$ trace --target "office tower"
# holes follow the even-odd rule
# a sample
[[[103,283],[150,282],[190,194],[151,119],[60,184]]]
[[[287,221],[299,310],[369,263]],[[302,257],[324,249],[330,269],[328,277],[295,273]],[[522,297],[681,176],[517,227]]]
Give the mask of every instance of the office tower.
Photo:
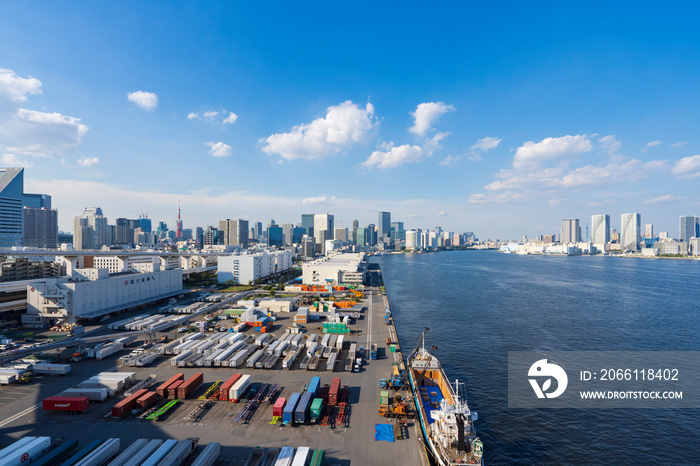
[[[405,241],[406,237],[405,236],[404,222],[391,222],[391,232],[392,230],[391,239],[393,241]]]
[[[218,229],[222,238],[220,238],[220,244],[238,246],[244,249],[248,247],[249,237],[248,239],[249,231],[248,232],[249,227],[248,220],[238,219],[227,219],[225,220],[220,220]]]
[[[21,246],[23,238],[23,208],[24,204],[23,183],[23,168],[0,168],[0,247],[4,247]]]
[[[581,241],[581,234],[580,223],[579,219],[563,219],[561,225],[561,233],[560,242],[563,244],[573,243],[577,243]]]
[[[211,226],[208,226],[206,230],[204,230],[203,235],[203,246],[212,246],[216,245],[223,244],[223,237],[218,229]]]
[[[325,255],[325,241],[332,238],[334,227],[334,216],[330,214],[314,214],[314,236],[317,247],[317,251]]]
[[[591,240],[593,244],[606,244],[610,242],[610,216],[605,214],[600,214],[598,215],[593,215],[591,218]]]
[[[314,225],[315,219],[314,221],[315,214],[301,214],[301,227],[305,229],[305,234],[311,237],[315,236],[314,235]]]
[[[621,215],[621,225],[620,242],[622,249],[639,250],[641,241],[641,215],[637,213],[627,213]]]
[[[31,207],[37,209],[45,208],[51,210],[51,196],[47,194],[34,194],[24,193],[24,201],[23,205],[26,207]]]
[[[645,238],[650,239],[654,237],[654,235],[653,224],[646,224],[645,227]]]
[[[418,240],[419,236],[417,230],[410,230],[405,232],[405,250],[414,250],[420,248]]]
[[[152,233],[152,224],[151,219],[144,215],[142,215],[138,218],[139,223],[138,227],[141,228],[142,232],[147,233]]]
[[[112,244],[113,237],[112,228],[108,223],[108,219],[103,214],[101,208],[97,207],[86,207],[83,211],[83,215],[74,217],[74,248],[79,250],[84,249],[99,249],[103,246],[108,246]]]
[[[378,217],[377,232],[378,240],[389,236],[390,229],[391,223],[391,216],[390,212],[383,212],[378,212]]]
[[[356,241],[356,245],[363,248],[369,246],[369,233],[367,228],[358,228],[357,231]]]
[[[284,247],[284,239],[283,228],[279,226],[274,225],[270,225],[267,230],[268,235],[268,240],[267,242],[269,246],[273,246]]]
[[[129,220],[125,218],[117,218],[115,221],[115,231],[114,244],[128,244],[132,243],[134,236],[134,232],[129,227]]]
[[[57,209],[24,207],[23,212],[24,233],[23,238],[23,245],[27,247],[46,248],[56,248],[58,244],[57,242],[58,234]]]
[[[681,216],[680,219],[679,236],[679,240],[683,242],[688,242],[691,238],[700,236],[700,232],[698,230],[699,220],[700,222],[700,217],[692,216]]]
[[[312,259],[315,255],[315,242],[313,237],[308,235],[304,235],[301,240],[302,250],[302,255],[305,260]]]
[[[355,218],[352,222],[352,235],[349,239],[352,244],[357,244],[357,231],[359,227],[359,221]]]
[[[279,226],[282,228],[283,240],[283,245],[285,246],[289,246],[293,244],[293,229],[294,227],[292,223],[284,223]]]
[[[192,240],[193,233],[192,229],[183,229],[182,232],[182,239],[187,240]]]
[[[334,233],[334,237],[333,239],[342,241],[343,243],[347,243],[348,237],[348,229],[346,228],[335,228]]]
[[[164,238],[167,234],[168,228],[166,223],[161,221],[158,225],[156,232],[157,237],[160,238]]]

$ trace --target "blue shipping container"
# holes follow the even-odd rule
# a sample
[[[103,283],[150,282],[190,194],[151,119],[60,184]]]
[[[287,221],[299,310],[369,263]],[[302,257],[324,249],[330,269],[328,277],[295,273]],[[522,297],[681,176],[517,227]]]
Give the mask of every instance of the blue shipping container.
[[[307,421],[309,412],[310,405],[313,399],[313,393],[306,391],[297,405],[294,416],[294,422],[297,424],[303,424]]]
[[[283,413],[283,417],[282,421],[283,425],[291,424],[293,421],[295,409],[298,402],[301,396],[299,392],[294,392],[290,397],[284,409]]]
[[[316,376],[312,378],[307,390],[308,392],[312,393],[313,397],[316,397],[318,393],[320,386],[320,376]]]

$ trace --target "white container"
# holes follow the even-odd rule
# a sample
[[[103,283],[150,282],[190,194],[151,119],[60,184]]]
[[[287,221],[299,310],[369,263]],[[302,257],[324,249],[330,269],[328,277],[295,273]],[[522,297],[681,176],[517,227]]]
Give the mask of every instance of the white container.
[[[27,444],[19,448],[0,460],[0,466],[20,466],[24,464],[28,464],[32,461],[34,461],[51,449],[51,441],[50,437],[37,437]]]
[[[210,442],[203,450],[192,464],[191,466],[212,466],[216,463],[219,458],[220,454],[220,443],[216,442]]]
[[[250,384],[250,375],[243,375],[231,388],[229,391],[229,400],[236,401],[242,396]]]
[[[294,451],[293,447],[289,446],[284,446],[281,450],[276,463],[275,462],[275,466],[291,466],[294,456]]]
[[[196,446],[193,439],[185,439],[179,441],[175,447],[158,463],[158,466],[180,466],[191,453]]]
[[[165,440],[162,445],[150,456],[140,465],[142,466],[155,466],[174,448],[178,441],[173,439]]]
[[[19,449],[24,447],[34,441],[37,438],[33,436],[28,436],[20,439],[6,447],[0,450],[0,460],[1,460]]]
[[[255,363],[263,357],[265,353],[265,349],[258,349],[247,361],[247,367],[251,368],[255,367]]]
[[[15,374],[0,373],[0,385],[8,385],[16,382],[17,378]]]
[[[95,357],[97,360],[101,360],[117,352],[122,350],[124,345],[120,343],[112,343],[114,344],[104,347],[100,348],[99,350],[95,351]]]
[[[138,439],[133,443],[125,450],[118,456],[106,466],[124,466],[125,463],[132,458],[142,449],[148,444],[148,439]]]
[[[38,363],[33,366],[32,370],[35,375],[64,375],[70,373],[71,369],[70,364],[60,364]]]
[[[274,352],[276,356],[282,356],[283,352],[289,345],[290,344],[286,341],[281,341],[276,347]]]
[[[101,466],[109,461],[113,457],[117,455],[120,449],[120,438],[110,438],[104,442],[98,447],[77,463],[75,466]]]
[[[306,466],[309,459],[309,447],[298,447],[291,466]]]
[[[66,396],[77,397],[81,396],[86,397],[91,401],[95,401],[100,402],[106,400],[111,393],[105,388],[73,388],[63,391],[59,396]]]
[[[163,440],[155,439],[148,442],[148,444],[135,454],[131,459],[126,462],[123,466],[139,466],[163,444]]]
[[[321,345],[324,346],[329,346],[329,342],[331,335],[332,334],[325,334],[321,342]]]
[[[275,353],[275,349],[279,346],[280,342],[279,341],[275,341],[270,346],[269,345],[265,351],[265,354],[270,355],[271,355]]]
[[[339,335],[337,340],[336,343],[336,348],[340,350],[344,349],[343,348],[345,335],[341,335],[343,334]]]
[[[313,343],[308,347],[307,348],[307,355],[309,356],[313,356],[316,352],[318,348],[318,343]]]

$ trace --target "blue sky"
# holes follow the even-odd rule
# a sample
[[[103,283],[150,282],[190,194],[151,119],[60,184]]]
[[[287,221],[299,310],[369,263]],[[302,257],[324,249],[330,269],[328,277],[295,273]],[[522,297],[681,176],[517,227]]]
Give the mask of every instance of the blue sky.
[[[460,2],[390,4],[255,2],[250,4],[170,2],[95,2],[77,5],[52,2],[5,2],[0,15],[0,165],[25,165],[25,190],[52,194],[62,230],[71,228],[72,218],[88,205],[101,206],[108,218],[133,217],[143,210],[155,221],[173,222],[180,199],[186,228],[216,223],[219,218],[243,217],[255,221],[299,222],[301,213],[334,212],[337,224],[376,223],[376,211],[386,209],[410,228],[442,227],[454,231],[475,231],[480,238],[514,238],[558,231],[561,218],[581,218],[584,225],[592,214],[609,213],[616,229],[622,212],[641,212],[643,222],[678,235],[678,215],[699,214],[700,142],[697,129],[700,110],[700,35],[694,22],[699,10],[694,4],[620,3],[467,4]]]

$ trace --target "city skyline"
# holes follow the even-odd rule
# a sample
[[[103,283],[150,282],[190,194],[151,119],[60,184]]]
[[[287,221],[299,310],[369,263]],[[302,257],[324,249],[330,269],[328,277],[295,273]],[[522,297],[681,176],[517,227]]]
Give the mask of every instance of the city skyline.
[[[622,213],[638,212],[658,230],[677,234],[679,216],[700,214],[695,186],[700,172],[700,141],[694,128],[700,107],[695,77],[700,71],[699,33],[692,22],[696,5],[670,6],[661,11],[651,6],[606,5],[606,15],[570,6],[511,5],[505,14],[497,7],[407,4],[402,10],[372,4],[372,14],[394,18],[385,28],[369,28],[362,6],[339,15],[337,4],[307,11],[288,4],[202,7],[183,5],[166,9],[147,4],[113,5],[107,22],[101,5],[61,6],[46,3],[28,16],[24,4],[5,5],[0,27],[5,32],[0,50],[0,166],[26,166],[26,191],[51,194],[61,230],[71,230],[72,219],[88,206],[100,206],[108,218],[136,218],[141,211],[174,227],[179,200],[185,229],[216,224],[221,218],[275,219],[297,223],[302,212],[330,212],[347,226],[355,218],[363,225],[376,222],[377,211],[388,211],[409,229],[441,226],[447,231],[475,231],[480,238],[517,238],[558,231],[561,219],[609,213],[615,229]],[[408,27],[421,17],[423,27]]]

